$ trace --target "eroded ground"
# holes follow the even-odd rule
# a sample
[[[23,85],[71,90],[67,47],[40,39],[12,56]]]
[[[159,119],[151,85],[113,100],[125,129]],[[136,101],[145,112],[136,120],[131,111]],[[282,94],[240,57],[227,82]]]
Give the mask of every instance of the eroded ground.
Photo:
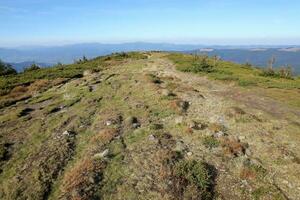
[[[246,90],[233,85],[212,81],[200,76],[177,71],[171,61],[167,59],[163,53],[150,53],[147,59],[131,60],[116,63],[99,71],[87,71],[82,78],[71,79],[55,85],[46,91],[38,92],[28,99],[22,100],[15,104],[1,109],[0,124],[1,153],[0,172],[0,199],[7,199],[229,199],[300,199],[300,113],[299,109],[286,106],[265,96],[263,91]]]

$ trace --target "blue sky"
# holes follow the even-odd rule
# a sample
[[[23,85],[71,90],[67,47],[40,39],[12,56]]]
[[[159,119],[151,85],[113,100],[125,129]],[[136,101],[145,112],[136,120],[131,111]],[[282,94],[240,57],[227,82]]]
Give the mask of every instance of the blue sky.
[[[209,44],[300,44],[300,0],[294,0],[168,0],[43,0],[0,0],[0,46],[37,45],[51,45],[88,42],[116,43],[137,41]]]

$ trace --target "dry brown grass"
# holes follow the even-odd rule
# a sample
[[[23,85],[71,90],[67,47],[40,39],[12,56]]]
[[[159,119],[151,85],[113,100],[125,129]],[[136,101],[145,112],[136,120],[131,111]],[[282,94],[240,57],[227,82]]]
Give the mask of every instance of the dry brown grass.
[[[216,133],[221,131],[225,131],[225,127],[223,125],[216,123],[213,123],[209,124],[208,128],[211,132]]]
[[[186,112],[189,107],[189,103],[180,99],[176,99],[176,100],[171,101],[169,105],[170,105],[170,108],[178,113]]]
[[[231,157],[236,157],[240,155],[244,154],[246,149],[245,144],[244,144],[239,141],[235,139],[232,139],[226,138],[222,140],[221,143],[224,150],[224,154]]]
[[[102,130],[97,134],[92,137],[91,140],[92,143],[99,143],[106,144],[113,140],[113,138],[117,136],[118,135],[118,131],[116,129],[112,128],[108,129],[104,129]]]
[[[42,80],[38,80],[34,82],[28,87],[28,91],[32,93],[33,93],[44,90],[50,86],[51,84],[51,82],[50,81],[45,79],[40,79]]]
[[[240,178],[246,180],[252,180],[256,178],[257,177],[257,173],[252,169],[248,167],[243,167],[241,170],[240,174]]]
[[[78,163],[72,168],[68,171],[66,173],[63,179],[63,181],[61,191],[61,197],[65,197],[67,199],[78,200],[76,199],[86,200],[91,199],[93,196],[95,192],[95,188],[92,187],[92,185],[98,184],[94,183],[100,181],[101,174],[105,166],[105,163],[97,162],[90,159],[84,159]]]
[[[239,116],[246,114],[246,112],[240,108],[238,107],[231,107],[226,111],[226,115],[231,118]]]
[[[23,95],[28,92],[28,87],[24,86],[17,86],[13,88],[9,94],[9,97],[12,98],[16,98]]]

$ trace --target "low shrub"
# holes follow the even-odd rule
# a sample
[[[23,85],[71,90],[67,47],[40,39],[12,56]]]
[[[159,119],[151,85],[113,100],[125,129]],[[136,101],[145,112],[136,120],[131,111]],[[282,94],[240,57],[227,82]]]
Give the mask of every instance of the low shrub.
[[[174,174],[176,178],[177,182],[174,189],[175,189],[175,195],[176,193],[180,196],[184,197],[184,199],[212,199],[212,177],[207,165],[206,163],[195,161],[197,160],[183,160],[176,163],[174,171]]]
[[[204,138],[203,143],[205,146],[206,147],[210,149],[214,148],[219,146],[220,142],[215,138],[210,136],[208,136]]]
[[[263,69],[260,75],[262,76],[269,77],[281,78],[288,79],[292,79],[293,77],[292,68],[289,66],[285,66],[287,67],[282,67],[278,69],[270,68]]]
[[[38,70],[41,69],[39,65],[38,67],[38,65],[34,63],[30,66],[25,68],[24,70],[25,74],[27,72]]]

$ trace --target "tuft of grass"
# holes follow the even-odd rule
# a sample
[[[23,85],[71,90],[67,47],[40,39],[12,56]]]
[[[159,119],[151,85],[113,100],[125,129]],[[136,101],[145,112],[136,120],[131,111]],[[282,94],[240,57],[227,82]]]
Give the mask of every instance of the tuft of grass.
[[[216,138],[209,136],[208,136],[203,139],[203,143],[205,146],[206,147],[210,149],[218,147],[220,144],[220,143]]]

